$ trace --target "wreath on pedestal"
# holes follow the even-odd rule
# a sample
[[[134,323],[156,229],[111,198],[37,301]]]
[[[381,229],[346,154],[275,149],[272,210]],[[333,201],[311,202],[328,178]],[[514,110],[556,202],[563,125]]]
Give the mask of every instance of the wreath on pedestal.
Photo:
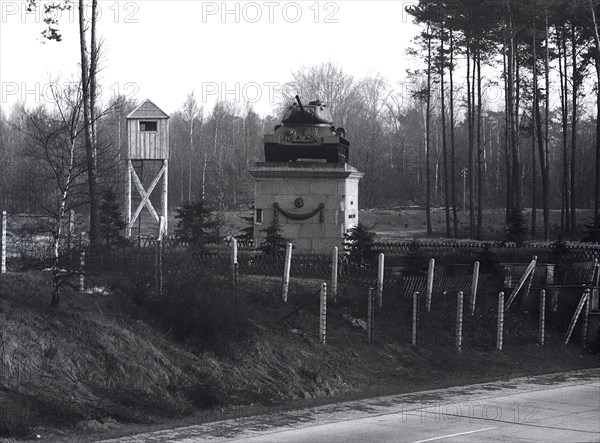
[[[324,223],[324,214],[323,210],[325,207],[325,203],[320,203],[316,209],[307,213],[292,213],[285,210],[279,205],[276,201],[273,205],[275,212],[276,218],[279,212],[286,217],[290,219],[297,220],[306,220],[316,215],[316,214],[320,214],[320,220],[319,218],[320,223]]]

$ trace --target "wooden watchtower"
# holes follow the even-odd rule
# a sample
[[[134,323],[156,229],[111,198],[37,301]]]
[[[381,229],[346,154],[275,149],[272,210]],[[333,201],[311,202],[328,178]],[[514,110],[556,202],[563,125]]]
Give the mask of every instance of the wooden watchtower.
[[[141,215],[143,209],[147,208],[151,215],[155,225],[156,229],[152,228],[151,233],[161,238],[167,233],[168,194],[169,116],[149,100],[145,100],[130,113],[126,116],[128,141],[127,158],[126,220],[127,224],[126,233],[127,237],[131,236],[132,228]],[[154,208],[151,199],[152,192],[162,180],[162,184],[159,213]],[[132,181],[139,194],[139,200],[133,213],[133,196]],[[144,179],[144,165],[151,173],[149,178]],[[151,180],[146,190],[144,182],[147,180]]]

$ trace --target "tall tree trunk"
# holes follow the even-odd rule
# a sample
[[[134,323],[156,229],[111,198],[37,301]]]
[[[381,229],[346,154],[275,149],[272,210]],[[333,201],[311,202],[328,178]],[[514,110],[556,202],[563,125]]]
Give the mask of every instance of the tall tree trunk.
[[[482,101],[481,78],[481,53],[480,42],[478,38],[477,43],[476,61],[477,59],[477,143],[477,224],[477,237],[480,241],[482,237],[482,223],[483,201],[483,149],[481,137],[482,135]]]
[[[532,67],[532,75],[533,79],[532,92],[532,105],[531,109],[532,121],[532,138],[531,142],[532,168],[532,207],[531,230],[531,235],[532,239],[536,239],[537,229],[537,183],[536,158],[536,134],[538,119],[538,101],[537,78],[537,58],[536,43],[537,45],[536,32],[537,32],[535,18],[534,19],[533,27],[532,50],[533,54]],[[542,165],[543,161],[540,157],[540,165]]]
[[[190,202],[192,201],[192,177],[193,161],[188,162],[188,184],[187,197],[187,201]]]
[[[550,214],[549,207],[549,174],[547,158],[545,154],[545,145],[542,133],[541,116],[539,102],[539,95],[538,93],[535,102],[535,116],[537,135],[538,152],[539,158],[542,183],[542,198],[543,212],[544,234],[544,239],[548,241],[549,237],[550,222],[549,218]]]
[[[444,46],[445,38],[445,30],[442,25],[440,32],[440,77],[441,99],[442,146],[443,160],[444,169],[443,173],[445,205],[446,227],[446,236],[451,238],[450,204],[448,172],[448,161],[446,137],[446,120],[445,97],[445,78],[444,80],[445,60]]]
[[[84,108],[84,128],[86,152],[86,164],[87,168],[90,215],[90,245],[93,249],[97,245],[99,217],[98,210],[98,198],[96,164],[96,154],[92,136],[92,121],[91,112],[89,68],[86,40],[86,31],[84,18],[85,14],[85,6],[83,0],[79,0],[79,33],[82,93]]]
[[[496,166],[495,183],[495,187],[494,191],[496,196],[500,195],[501,187],[500,185],[501,181],[501,134],[500,136],[501,131],[501,127],[499,119],[496,119],[495,143],[496,149]],[[492,127],[489,128],[492,134],[494,133]]]
[[[474,182],[473,177],[473,169],[474,171],[473,158],[474,143],[473,136],[473,109],[474,105],[472,101],[471,74],[471,43],[468,37],[466,45],[467,73],[467,112],[468,134],[468,171],[469,205],[469,238],[474,238],[475,234],[474,227],[474,205],[473,186]]]
[[[430,157],[431,145],[430,134],[431,130],[430,126],[431,100],[431,40],[430,27],[428,24],[427,31],[428,38],[427,43],[428,52],[427,61],[427,85],[426,108],[426,216],[427,234],[428,236],[432,235],[431,208],[431,188],[430,165]]]
[[[514,27],[512,20],[512,13],[509,6],[509,43],[508,66],[508,101],[510,133],[511,167],[511,181],[512,185],[511,194],[511,209],[521,210],[521,203],[520,199],[521,193],[520,166],[518,140],[518,126],[515,96],[515,61],[516,57]]]
[[[184,182],[185,173],[184,175],[185,170],[185,166],[183,166],[183,170],[184,169],[180,175],[179,173],[180,179],[180,205],[184,205],[183,204],[185,201],[185,180]]]
[[[207,153],[205,149],[203,157],[203,163],[201,177],[201,195],[200,199],[203,203],[205,200],[205,191],[207,164]]]
[[[577,128],[577,97],[579,85],[578,75],[577,58],[576,52],[577,48],[575,25],[573,23],[571,26],[572,64],[572,127],[571,134],[572,138],[571,149],[571,163],[570,167],[571,175],[570,179],[571,185],[571,228],[573,233],[576,233],[577,226],[576,221],[576,185],[575,181],[576,167]]]
[[[599,92],[596,98],[597,111],[596,120],[596,156],[595,187],[594,210],[594,217],[597,223],[600,223],[600,92]],[[600,58],[595,61],[597,76],[597,89],[600,91]],[[600,54],[600,45],[597,50]]]
[[[534,110],[533,110],[535,125],[534,129],[537,133],[538,154],[539,158],[540,168],[542,183],[542,199],[544,228],[544,238],[546,241],[549,237],[549,195],[548,166],[547,155],[545,146],[547,142],[542,134],[542,125],[541,121],[539,89],[538,84],[537,54],[536,39],[536,29],[534,24],[534,33],[533,58],[534,62],[533,67],[534,99]],[[549,91],[546,89],[546,104],[548,101],[548,97]],[[548,118],[548,109],[546,109],[546,118]],[[546,130],[548,130],[548,121],[546,121]],[[548,45],[548,39],[545,44]],[[548,50],[547,45],[545,50]]]
[[[70,195],[73,174],[74,162],[75,145],[77,137],[76,132],[76,127],[72,127],[69,134],[70,138],[69,148],[67,161],[68,163],[67,173],[64,186],[61,190],[61,196],[56,219],[55,236],[53,244],[53,260],[52,275],[53,289],[51,301],[51,306],[57,308],[60,303],[60,288],[61,284],[60,267],[60,238],[61,240],[65,215],[67,207],[67,200]]]
[[[562,130],[563,153],[562,178],[562,188],[563,196],[561,204],[561,229],[563,233],[570,233],[570,228],[569,188],[569,183],[568,178],[569,174],[568,149],[568,125],[567,121],[568,109],[568,93],[566,57],[565,28],[563,24],[560,32],[556,28],[559,66],[559,75],[560,79]]]
[[[550,82],[549,59],[550,59],[549,50],[550,39],[548,21],[548,15],[546,10],[545,23],[546,46],[545,49],[545,127],[544,148],[544,152],[540,154],[540,158],[544,157],[544,165],[542,172],[543,187],[544,221],[544,237],[547,242],[550,237],[550,212],[549,189],[550,185],[549,158],[549,131],[550,119],[549,115],[550,101]],[[541,131],[537,138],[541,140]],[[539,109],[539,101],[538,103],[538,111]],[[539,113],[538,120],[539,122]]]
[[[188,167],[188,202],[193,202],[192,187],[192,166],[194,162],[194,146],[193,142],[194,124],[194,112],[190,112],[190,120],[189,135],[190,155],[190,159]]]
[[[96,113],[97,109],[96,103],[97,95],[97,76],[99,56],[96,34],[97,16],[97,0],[92,0],[92,17],[90,35],[90,71],[89,75],[90,91],[90,112],[93,149],[95,153],[94,158],[97,159],[97,117]],[[94,165],[97,172],[97,164]]]
[[[454,85],[453,81],[454,61],[454,40],[452,30],[450,30],[450,65],[449,69],[450,105],[450,131],[451,153],[451,187],[453,215],[453,224],[454,236],[458,238],[458,220],[457,213],[456,190],[456,170],[455,147],[455,130],[454,107]]]
[[[597,112],[596,121],[596,156],[595,179],[594,213],[594,220],[598,223],[600,215],[600,38],[597,19],[593,2],[589,0],[596,48],[595,49],[595,64],[597,76],[597,87],[598,89],[596,97]]]
[[[537,118],[535,109],[537,101],[537,92],[534,84],[533,92],[532,107],[531,111],[532,115],[531,149],[532,161],[532,204],[531,227],[531,238],[535,240],[537,232],[537,182],[536,159],[536,136]]]
[[[504,121],[504,143],[506,183],[506,206],[505,219],[507,222],[511,210],[513,206],[513,197],[511,173],[511,159],[509,146],[510,124],[510,97],[509,93],[510,89],[509,82],[509,63],[507,53],[507,43],[505,39],[502,53],[503,57],[504,97],[505,104]]]
[[[515,81],[515,89],[514,93],[515,103],[514,110],[515,126],[514,130],[515,144],[514,152],[517,157],[517,161],[513,161],[513,166],[515,169],[513,176],[518,186],[515,190],[515,208],[518,212],[522,210],[523,180],[523,171],[521,170],[520,151],[520,113],[521,91],[520,64],[520,60],[518,56],[519,51],[518,42],[515,47],[514,57],[515,57],[514,71]]]

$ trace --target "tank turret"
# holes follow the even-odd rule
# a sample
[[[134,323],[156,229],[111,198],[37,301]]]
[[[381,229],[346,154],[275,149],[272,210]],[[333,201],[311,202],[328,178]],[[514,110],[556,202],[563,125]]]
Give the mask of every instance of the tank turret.
[[[265,162],[288,162],[300,159],[325,160],[329,163],[346,163],[349,159],[349,143],[345,138],[345,129],[334,127],[332,117],[327,105],[318,100],[312,101],[305,105],[301,102],[300,97],[296,95],[296,103],[291,104],[286,111],[282,120],[282,124],[275,127],[273,134],[265,135]]]

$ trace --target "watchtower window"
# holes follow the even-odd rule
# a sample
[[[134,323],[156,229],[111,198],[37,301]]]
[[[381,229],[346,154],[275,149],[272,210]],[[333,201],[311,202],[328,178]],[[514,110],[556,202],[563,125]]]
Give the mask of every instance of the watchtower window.
[[[141,133],[142,132],[156,132],[157,130],[157,121],[140,121],[139,125]]]
[[[258,224],[262,224],[263,222],[263,213],[262,209],[256,209],[255,218],[255,223]]]

